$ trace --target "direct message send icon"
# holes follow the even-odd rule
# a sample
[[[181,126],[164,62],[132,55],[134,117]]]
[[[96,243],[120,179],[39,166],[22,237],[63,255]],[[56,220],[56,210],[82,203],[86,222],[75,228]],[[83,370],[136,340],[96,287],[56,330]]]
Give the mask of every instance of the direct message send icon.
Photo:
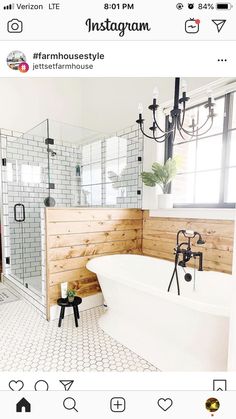
[[[211,21],[216,25],[218,33],[221,32],[221,31],[224,26],[226,22],[226,20],[224,19],[222,20],[216,19]]]
[[[60,382],[63,386],[65,390],[65,391],[69,391],[72,386],[74,382],[74,380],[59,380]]]

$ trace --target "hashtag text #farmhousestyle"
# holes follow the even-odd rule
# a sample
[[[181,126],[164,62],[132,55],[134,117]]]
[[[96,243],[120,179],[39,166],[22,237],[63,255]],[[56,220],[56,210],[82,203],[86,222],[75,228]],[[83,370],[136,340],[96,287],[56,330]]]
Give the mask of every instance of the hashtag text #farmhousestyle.
[[[56,53],[49,53],[35,52],[33,55],[33,59],[38,60],[36,59],[49,60],[71,60],[69,59],[76,60],[89,60],[93,61],[100,60],[104,60],[105,57],[104,54],[99,53],[84,53],[86,54],[80,53],[66,53],[64,54],[60,52]]]

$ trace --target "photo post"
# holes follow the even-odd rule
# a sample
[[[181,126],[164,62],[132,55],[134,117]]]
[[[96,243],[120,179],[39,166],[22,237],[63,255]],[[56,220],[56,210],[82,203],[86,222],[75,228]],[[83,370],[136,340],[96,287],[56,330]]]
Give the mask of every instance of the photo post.
[[[54,2],[1,2],[0,27],[0,160],[1,268],[0,293],[0,397],[4,419],[21,417],[18,413],[30,413],[32,418],[55,414],[63,419],[76,414],[85,419],[96,416],[110,419],[118,412],[125,418],[162,417],[180,419],[198,419],[210,417],[228,419],[236,385],[236,108],[235,5],[230,3],[172,2],[158,4],[155,0],[111,3],[89,0],[84,5],[74,0]]]

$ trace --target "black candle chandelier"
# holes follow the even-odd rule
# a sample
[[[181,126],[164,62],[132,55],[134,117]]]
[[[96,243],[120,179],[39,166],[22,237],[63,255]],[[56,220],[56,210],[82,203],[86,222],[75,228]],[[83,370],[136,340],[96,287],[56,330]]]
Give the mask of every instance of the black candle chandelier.
[[[215,105],[211,90],[208,93],[208,98],[204,106],[209,111],[205,121],[200,126],[196,121],[195,115],[191,115],[191,123],[188,127],[185,127],[186,108],[187,102],[191,99],[187,95],[187,88],[186,83],[182,83],[182,97],[180,97],[180,78],[176,78],[175,81],[174,102],[174,106],[167,116],[167,120],[166,129],[162,129],[157,122],[157,111],[159,107],[157,102],[158,92],[155,88],[153,98],[153,103],[147,108],[152,111],[153,119],[153,123],[149,130],[153,133],[150,135],[146,134],[144,127],[143,109],[141,103],[139,106],[139,119],[136,121],[139,126],[142,133],[145,137],[152,139],[159,143],[167,141],[171,136],[174,143],[177,131],[182,140],[187,141],[195,138],[193,137],[204,137],[211,129],[216,115],[214,109]]]

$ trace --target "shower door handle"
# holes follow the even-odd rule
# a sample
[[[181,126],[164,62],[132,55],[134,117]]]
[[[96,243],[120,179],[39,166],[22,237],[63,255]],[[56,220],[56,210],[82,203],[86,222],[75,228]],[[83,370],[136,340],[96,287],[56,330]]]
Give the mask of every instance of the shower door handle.
[[[24,222],[25,220],[25,206],[23,204],[19,203],[17,204],[15,204],[14,209],[14,220],[17,222]],[[22,210],[21,215],[22,215],[19,219],[17,216],[17,208],[21,208]]]

